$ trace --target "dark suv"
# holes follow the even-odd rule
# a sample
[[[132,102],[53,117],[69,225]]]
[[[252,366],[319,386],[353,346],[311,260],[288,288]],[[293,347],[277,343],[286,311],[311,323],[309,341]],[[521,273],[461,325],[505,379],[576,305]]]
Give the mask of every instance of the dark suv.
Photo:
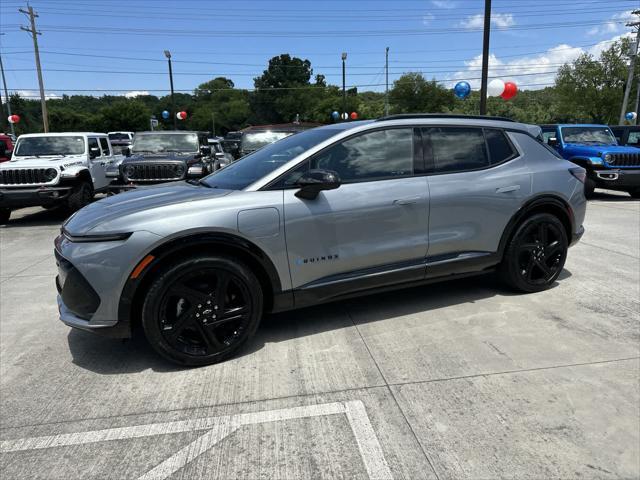
[[[617,126],[612,126],[610,127],[619,145],[631,146],[640,148],[640,125],[619,125]]]
[[[124,186],[146,185],[206,176],[214,170],[214,162],[206,133],[186,131],[152,131],[136,133],[132,146],[124,152],[126,157],[119,165],[111,168],[106,175],[117,178],[113,185],[117,188]]]

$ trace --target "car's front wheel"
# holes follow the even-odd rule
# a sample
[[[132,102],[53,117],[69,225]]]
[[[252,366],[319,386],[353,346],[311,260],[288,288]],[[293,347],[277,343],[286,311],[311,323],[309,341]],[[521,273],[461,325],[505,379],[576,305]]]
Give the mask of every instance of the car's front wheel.
[[[564,266],[568,249],[568,241],[565,228],[558,218],[550,214],[543,213],[534,215],[524,221],[518,228],[507,246],[500,269],[502,278],[511,287],[522,292],[538,292],[549,288],[557,279]]]
[[[147,293],[142,310],[142,323],[147,339],[155,350],[170,361],[183,365],[195,366],[213,364],[229,358],[245,345],[257,330],[262,315],[263,299],[261,286],[253,272],[244,264],[231,258],[206,256],[183,259],[161,270],[152,283]]]

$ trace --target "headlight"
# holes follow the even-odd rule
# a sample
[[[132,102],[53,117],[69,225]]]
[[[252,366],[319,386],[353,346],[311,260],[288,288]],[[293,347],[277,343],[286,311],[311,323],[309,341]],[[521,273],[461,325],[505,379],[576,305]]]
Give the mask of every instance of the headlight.
[[[135,171],[134,167],[131,165],[127,165],[124,169],[124,171],[125,175],[129,177],[134,175]]]
[[[177,165],[175,168],[175,170],[176,174],[181,176],[182,175],[184,174],[185,169],[183,165]]]
[[[57,170],[52,168],[45,169],[44,176],[47,182],[55,179],[57,175]]]
[[[132,232],[122,233],[106,234],[88,235],[74,236],[70,234],[63,228],[62,233],[67,240],[74,243],[106,242],[115,241],[122,241],[128,239],[132,234]]]
[[[605,154],[604,157],[605,162],[609,163],[610,164],[614,163],[615,161],[613,157],[613,155],[609,154]]]

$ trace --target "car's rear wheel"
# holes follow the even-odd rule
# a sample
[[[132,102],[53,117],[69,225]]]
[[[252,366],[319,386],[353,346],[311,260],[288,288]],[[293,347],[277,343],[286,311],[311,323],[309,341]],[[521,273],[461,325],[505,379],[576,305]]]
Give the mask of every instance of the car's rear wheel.
[[[9,221],[11,213],[11,209],[7,208],[0,208],[0,225],[6,224]]]
[[[565,263],[568,249],[568,241],[565,228],[558,218],[550,214],[543,213],[534,215],[523,222],[518,228],[507,246],[501,267],[501,275],[505,282],[514,289],[525,292],[535,292],[547,289],[555,282],[563,268]]]
[[[164,357],[175,363],[192,366],[213,364],[227,359],[244,346],[257,330],[262,315],[263,297],[260,284],[256,277],[246,265],[231,258],[206,256],[184,259],[160,271],[148,290],[142,309],[142,324],[147,338],[154,349]]]

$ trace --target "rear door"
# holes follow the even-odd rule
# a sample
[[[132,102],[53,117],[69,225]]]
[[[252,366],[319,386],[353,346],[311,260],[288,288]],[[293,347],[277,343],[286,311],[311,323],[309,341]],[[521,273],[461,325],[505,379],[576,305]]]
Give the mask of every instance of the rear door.
[[[105,153],[101,144],[101,140],[107,141],[105,139],[94,137],[88,137],[88,148],[90,169],[94,190],[98,191],[104,189],[108,185],[109,181],[106,176],[106,164],[110,159],[110,151],[108,147]]]
[[[429,248],[428,257],[430,262],[451,258],[483,255],[497,251],[501,236],[508,222],[531,192],[531,177],[525,161],[503,130],[474,127],[435,127],[424,129],[426,163],[429,170],[430,211],[429,228]]]
[[[422,165],[421,143],[417,150],[413,127],[404,127],[368,131],[340,141],[320,152],[284,178],[278,186],[284,190],[284,214],[288,256],[293,288],[312,287],[337,281],[362,279],[367,276],[372,281],[389,272],[399,272],[399,280],[413,280],[424,278],[424,263],[428,239],[428,190],[427,177],[417,171]],[[306,200],[294,196],[298,189],[294,185],[302,172],[311,168],[333,170],[339,174],[342,184],[338,189],[321,192],[315,200]]]

